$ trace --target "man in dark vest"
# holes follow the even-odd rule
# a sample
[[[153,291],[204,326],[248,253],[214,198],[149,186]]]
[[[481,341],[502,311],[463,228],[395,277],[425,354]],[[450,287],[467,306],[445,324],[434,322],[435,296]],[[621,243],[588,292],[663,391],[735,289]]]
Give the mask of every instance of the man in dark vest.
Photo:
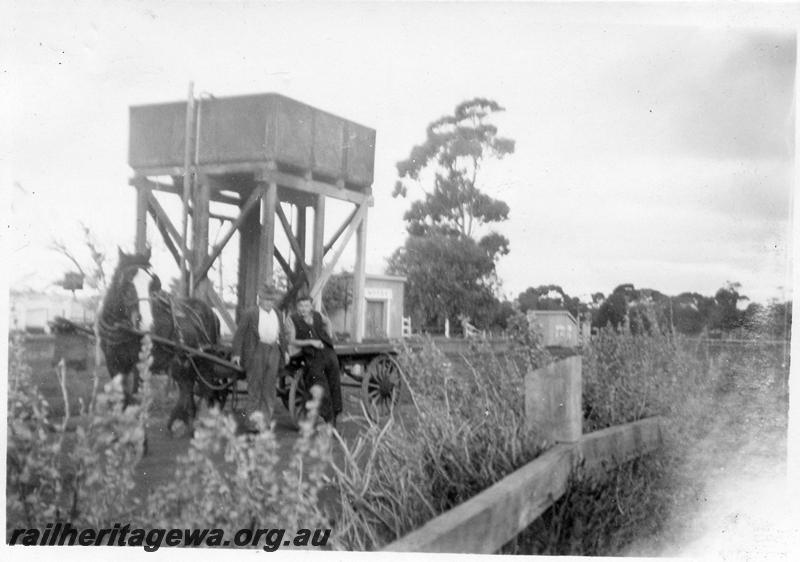
[[[297,302],[297,312],[289,316],[286,323],[287,337],[290,346],[299,347],[307,365],[306,374],[307,389],[316,384],[322,387],[324,393],[319,413],[325,421],[331,423],[335,426],[336,418],[342,411],[342,402],[339,363],[333,348],[333,333],[329,319],[320,313],[313,310],[311,297],[302,295]]]
[[[248,418],[256,411],[261,411],[268,427],[273,416],[276,391],[276,382],[279,371],[284,365],[287,350],[284,320],[281,313],[275,308],[275,304],[282,294],[270,284],[264,284],[258,292],[258,306],[246,310],[240,321],[233,339],[232,352],[232,362],[243,367],[246,373],[248,398],[245,405],[245,414]]]

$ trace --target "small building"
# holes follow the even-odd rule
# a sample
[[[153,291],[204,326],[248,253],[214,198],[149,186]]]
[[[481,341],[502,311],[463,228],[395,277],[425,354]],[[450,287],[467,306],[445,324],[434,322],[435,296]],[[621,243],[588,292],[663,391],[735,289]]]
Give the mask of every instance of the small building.
[[[86,300],[78,300],[71,295],[29,291],[23,291],[11,290],[10,294],[9,311],[9,331],[29,331],[50,333],[50,323],[57,317],[62,317],[74,322],[85,324],[94,322],[95,311]]]
[[[372,274],[367,274],[365,280],[364,301],[364,341],[373,340],[400,339],[403,335],[404,288],[406,277]],[[343,309],[329,312],[330,318],[335,332],[341,336],[345,334],[352,336],[349,332],[352,324],[352,315],[354,307],[350,304]]]
[[[576,347],[579,343],[580,329],[578,323],[571,313],[565,310],[531,310],[527,312],[527,317],[530,325],[538,330],[542,335],[544,339],[544,345],[548,347]]]

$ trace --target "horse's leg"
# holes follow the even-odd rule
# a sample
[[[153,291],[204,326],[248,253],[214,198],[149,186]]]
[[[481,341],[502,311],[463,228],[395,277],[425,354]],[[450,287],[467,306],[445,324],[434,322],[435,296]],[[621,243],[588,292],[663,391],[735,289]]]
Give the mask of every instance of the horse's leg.
[[[222,390],[220,391],[216,391],[214,396],[219,407],[219,410],[222,411],[224,410],[227,400],[227,390]]]
[[[195,383],[192,371],[188,369],[186,371],[186,377],[189,381],[188,386],[186,414],[186,421],[188,436],[193,437],[194,435],[194,423],[197,413],[197,409],[194,391]]]
[[[194,416],[193,381],[185,369],[174,363],[170,370],[173,378],[178,386],[178,395],[175,406],[170,414],[167,424],[167,430],[172,435],[172,426],[175,420],[180,419],[187,425],[187,429],[191,430],[190,423],[190,418]]]
[[[123,412],[129,406],[136,404],[135,396],[135,392],[132,387],[131,380],[135,375],[131,373],[122,373],[123,404]]]

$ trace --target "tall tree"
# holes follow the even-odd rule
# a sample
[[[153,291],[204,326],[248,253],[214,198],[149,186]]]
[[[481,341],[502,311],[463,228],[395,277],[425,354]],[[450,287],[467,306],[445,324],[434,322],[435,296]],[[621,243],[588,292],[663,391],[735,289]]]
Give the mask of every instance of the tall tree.
[[[496,101],[476,97],[458,105],[452,115],[444,116],[428,125],[424,142],[412,148],[408,158],[397,163],[398,179],[392,196],[406,197],[411,187],[418,187],[422,192],[422,198],[414,201],[404,217],[409,235],[404,246],[396,251],[389,261],[389,271],[408,277],[407,302],[411,314],[424,324],[442,323],[449,318],[452,322],[460,313],[474,320],[495,318],[500,302],[493,294],[497,284],[495,261],[509,252],[509,241],[504,235],[488,230],[487,225],[508,219],[509,207],[505,202],[491,197],[481,190],[481,170],[487,159],[501,159],[514,151],[514,141],[498,136],[497,127],[490,122],[492,115],[504,110]]]
[[[688,335],[699,335],[702,331],[708,327],[709,318],[712,310],[715,305],[714,299],[695,292],[684,292],[670,299],[669,303],[670,307],[669,311],[671,323],[675,330],[680,333]]]
[[[713,330],[718,330],[724,332],[728,332],[742,326],[745,317],[744,312],[738,309],[738,302],[749,300],[749,298],[740,294],[741,284],[737,282],[732,282],[728,281],[725,286],[719,289],[716,293],[714,299],[716,303],[712,311],[709,326]]]
[[[515,144],[513,140],[498,136],[497,127],[490,122],[491,115],[505,110],[496,101],[475,97],[458,105],[453,114],[442,117],[428,125],[425,142],[412,148],[408,158],[397,163],[398,176],[393,195],[406,197],[410,186],[417,186],[423,191],[423,198],[413,202],[405,217],[410,235],[419,236],[439,233],[474,238],[494,259],[508,252],[508,239],[497,233],[489,232],[476,239],[485,225],[508,219],[509,207],[505,202],[491,197],[481,190],[480,173],[483,165],[488,158],[501,159],[514,152]]]

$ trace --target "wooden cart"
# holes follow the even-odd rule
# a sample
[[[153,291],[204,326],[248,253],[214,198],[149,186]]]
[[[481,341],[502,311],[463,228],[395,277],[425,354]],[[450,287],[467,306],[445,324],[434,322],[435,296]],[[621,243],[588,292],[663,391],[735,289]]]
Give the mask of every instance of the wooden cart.
[[[402,369],[397,359],[398,351],[396,346],[389,342],[336,344],[334,349],[338,358],[342,377],[341,388],[359,388],[361,401],[367,416],[375,422],[391,416],[398,402],[403,384]],[[236,408],[237,402],[246,392],[246,385],[242,386],[237,381],[244,382],[245,374],[241,368],[230,362],[230,348],[224,344],[194,351],[184,346],[158,338],[158,343],[172,345],[184,353],[214,362],[215,381],[198,381],[198,384],[206,384],[214,389],[229,389],[232,399],[232,407]],[[305,375],[305,363],[300,356],[291,360],[278,375],[276,392],[295,424],[306,416],[306,404],[311,398]]]
[[[378,421],[392,414],[398,401],[403,382],[401,367],[397,359],[397,348],[389,342],[377,343],[339,344],[333,346],[339,361],[342,376],[341,385],[343,389],[347,387],[359,389],[362,404],[367,415],[374,421]],[[305,366],[302,359],[293,359],[279,378],[277,393],[295,423],[301,419],[306,413],[305,403],[311,398],[305,383]]]
[[[339,360],[342,377],[341,386],[359,389],[365,412],[374,421],[378,421],[392,414],[399,398],[403,383],[402,369],[397,359],[397,347],[389,342],[375,342],[354,344],[338,344],[333,347]],[[199,377],[197,384],[204,384],[210,389],[232,395],[232,408],[236,408],[237,396],[240,392],[237,382],[246,379],[242,368],[230,362],[231,350],[229,345],[219,344],[196,349],[152,334],[148,334],[154,344],[171,347],[177,352],[198,362],[207,362],[213,365],[213,380]],[[306,404],[310,399],[310,393],[305,383],[305,365],[302,359],[293,359],[278,376],[277,394],[287,409],[295,424],[306,415]],[[93,338],[93,332],[68,320],[59,318],[60,322],[72,330]],[[143,336],[144,332],[128,329],[132,333]]]

